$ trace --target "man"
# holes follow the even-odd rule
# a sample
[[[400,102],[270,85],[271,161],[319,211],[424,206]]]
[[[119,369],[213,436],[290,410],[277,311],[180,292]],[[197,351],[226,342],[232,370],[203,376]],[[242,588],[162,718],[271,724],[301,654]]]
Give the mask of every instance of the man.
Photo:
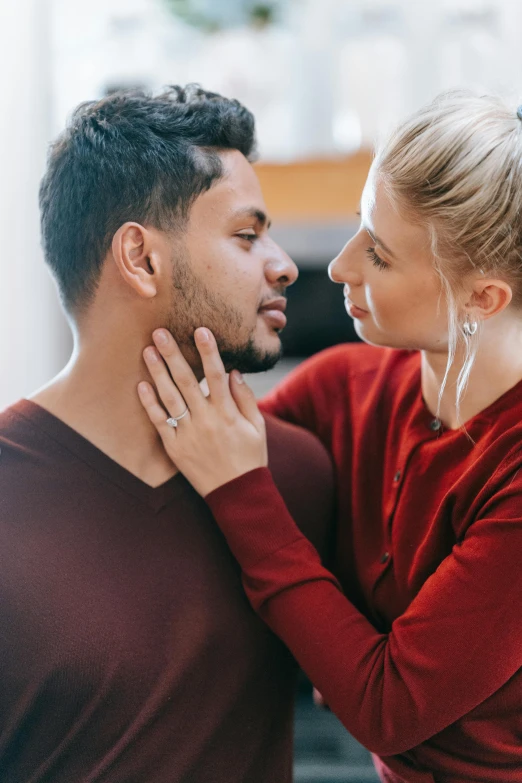
[[[45,387],[0,413],[0,781],[9,783],[283,783],[291,780],[292,702],[295,668],[288,652],[251,611],[242,590],[239,570],[205,505],[171,463],[137,396],[137,383],[148,375],[141,353],[158,325],[170,329],[201,379],[193,332],[201,324],[213,329],[228,367],[251,373],[269,368],[279,359],[285,290],[298,276],[294,263],[269,237],[266,210],[253,167],[254,127],[252,115],[238,103],[191,87],[173,88],[158,97],[126,92],[80,106],[51,150],[40,194],[44,250],[74,335],[74,353],[64,370]],[[331,510],[331,466],[322,447],[307,432],[268,420],[270,466],[296,521],[317,546],[322,547]]]

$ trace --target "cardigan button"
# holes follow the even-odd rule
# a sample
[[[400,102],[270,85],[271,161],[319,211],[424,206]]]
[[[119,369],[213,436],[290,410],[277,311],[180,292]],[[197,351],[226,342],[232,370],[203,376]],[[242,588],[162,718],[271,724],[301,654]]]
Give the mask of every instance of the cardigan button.
[[[380,563],[383,564],[387,562],[390,556],[390,553],[388,552],[384,552],[380,559]]]
[[[442,423],[440,419],[436,418],[430,422],[430,429],[435,432],[439,431],[442,425]]]

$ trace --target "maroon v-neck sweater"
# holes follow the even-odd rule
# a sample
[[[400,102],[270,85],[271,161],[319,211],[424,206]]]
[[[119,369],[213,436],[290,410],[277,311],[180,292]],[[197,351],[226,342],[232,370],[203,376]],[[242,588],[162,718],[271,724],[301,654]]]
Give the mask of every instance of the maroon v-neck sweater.
[[[244,584],[254,607],[287,644],[324,697],[352,734],[374,753],[382,781],[392,783],[522,783],[522,381],[467,423],[467,432],[444,430],[425,407],[421,394],[419,354],[360,345],[342,345],[318,355],[298,368],[264,403],[265,409],[316,432],[334,455],[338,479],[338,529],[335,576],[322,567],[316,552],[297,528],[267,469],[253,471],[208,495],[207,501],[244,570]]]
[[[292,704],[296,668],[288,651],[251,609],[241,587],[240,571],[207,507],[180,474],[155,489],[143,483],[68,426],[31,401],[21,400],[0,415],[0,783],[287,783],[291,780]],[[332,509],[331,464],[322,445],[305,431],[268,419],[270,463],[280,489],[303,532],[321,548]]]

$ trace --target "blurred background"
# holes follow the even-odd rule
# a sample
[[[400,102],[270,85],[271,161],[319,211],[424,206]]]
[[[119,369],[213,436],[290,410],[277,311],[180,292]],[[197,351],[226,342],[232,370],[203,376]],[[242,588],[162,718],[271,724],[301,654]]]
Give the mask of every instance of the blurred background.
[[[199,82],[205,87],[242,100],[256,115],[261,156],[256,166],[274,223],[272,234],[300,265],[300,280],[289,291],[289,325],[283,335],[285,358],[273,371],[250,379],[259,396],[301,359],[327,346],[356,338],[343,306],[341,290],[328,281],[325,267],[355,231],[358,200],[371,160],[373,146],[396,122],[446,88],[463,87],[503,94],[517,104],[522,96],[522,2],[516,0],[293,0],[35,0],[0,0],[2,99],[0,115],[0,218],[4,248],[0,258],[0,409],[33,392],[65,366],[72,348],[70,331],[59,306],[55,287],[41,259],[37,195],[49,141],[61,130],[71,109],[78,103],[124,87],[160,88],[163,84]],[[376,781],[366,752],[341,728],[332,714],[312,708],[308,684],[303,681],[296,721],[296,783]]]

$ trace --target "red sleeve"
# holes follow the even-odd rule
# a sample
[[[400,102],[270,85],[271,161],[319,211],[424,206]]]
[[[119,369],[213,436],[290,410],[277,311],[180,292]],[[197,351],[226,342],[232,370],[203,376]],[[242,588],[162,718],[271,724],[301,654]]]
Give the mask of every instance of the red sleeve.
[[[364,616],[345,598],[334,576],[323,567],[313,546],[302,536],[290,516],[267,468],[251,471],[210,494],[206,499],[243,570],[245,589],[254,608],[285,643],[347,729],[371,751],[383,756],[395,755],[415,747],[473,709],[501,687],[522,665],[522,626],[519,608],[522,604],[520,557],[522,550],[522,476],[514,475],[486,506],[459,543],[425,583],[404,614],[393,623],[390,634],[379,634]]]

